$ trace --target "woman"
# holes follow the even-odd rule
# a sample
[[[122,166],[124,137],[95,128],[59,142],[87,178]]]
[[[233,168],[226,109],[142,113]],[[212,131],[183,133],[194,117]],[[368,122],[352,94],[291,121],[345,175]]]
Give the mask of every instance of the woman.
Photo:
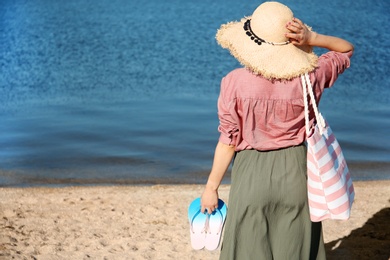
[[[325,259],[325,253],[320,222],[314,224],[310,221],[307,198],[306,179],[306,160],[304,106],[300,75],[308,72],[318,103],[324,89],[333,85],[339,74],[349,67],[354,45],[340,38],[324,35],[314,32],[298,19],[293,17],[291,10],[286,6],[276,2],[265,2],[256,9],[251,17],[247,17],[238,22],[232,22],[221,26],[216,37],[219,44],[228,50],[244,67],[232,71],[222,79],[218,107],[220,137],[215,152],[213,166],[201,198],[202,212],[213,212],[218,205],[218,188],[225,173],[234,156],[228,213],[220,258],[224,260],[278,259],[285,260]],[[311,51],[314,46],[329,49],[328,53],[318,57]],[[313,124],[313,114],[311,110],[311,122]]]

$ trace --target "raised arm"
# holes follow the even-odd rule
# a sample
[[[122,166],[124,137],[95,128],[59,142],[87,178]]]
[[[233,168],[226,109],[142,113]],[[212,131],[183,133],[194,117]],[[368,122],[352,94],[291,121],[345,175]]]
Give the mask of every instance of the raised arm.
[[[292,18],[294,19],[285,25],[290,32],[286,33],[286,37],[288,37],[292,43],[297,46],[309,46],[325,48],[331,51],[341,52],[344,53],[349,52],[354,50],[354,46],[349,42],[341,38],[325,35],[310,31],[304,23],[297,18]]]

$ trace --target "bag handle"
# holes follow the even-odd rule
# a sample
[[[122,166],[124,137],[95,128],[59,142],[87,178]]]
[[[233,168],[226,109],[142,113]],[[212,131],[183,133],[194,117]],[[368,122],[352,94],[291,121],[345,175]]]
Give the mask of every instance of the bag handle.
[[[309,108],[307,96],[307,92],[306,87],[308,90],[312,105],[315,115],[317,124],[321,135],[323,134],[323,130],[325,127],[325,121],[318,109],[314,95],[312,86],[308,73],[303,74],[305,75],[301,75],[301,79],[303,91],[303,95],[305,110],[305,124],[307,137],[309,135],[310,131],[309,110]]]

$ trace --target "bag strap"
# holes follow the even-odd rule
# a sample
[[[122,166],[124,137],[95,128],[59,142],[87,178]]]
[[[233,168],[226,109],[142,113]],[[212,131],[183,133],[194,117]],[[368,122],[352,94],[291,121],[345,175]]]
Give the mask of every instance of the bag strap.
[[[305,120],[306,134],[309,135],[310,131],[309,110],[309,108],[307,96],[307,90],[305,89],[308,89],[309,94],[312,104],[312,105],[315,115],[317,123],[321,136],[325,127],[325,121],[318,109],[314,95],[312,86],[308,73],[303,74],[305,75],[301,75],[301,79],[303,91],[303,95],[305,110]]]

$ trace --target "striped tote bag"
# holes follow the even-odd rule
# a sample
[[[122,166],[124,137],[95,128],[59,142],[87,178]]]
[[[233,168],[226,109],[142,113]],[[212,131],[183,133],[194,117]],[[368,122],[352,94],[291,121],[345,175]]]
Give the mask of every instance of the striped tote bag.
[[[307,172],[308,178],[307,182],[310,217],[313,222],[318,222],[327,219],[336,219],[345,220],[349,218],[354,197],[354,189],[351,177],[346,162],[339,144],[327,122],[319,112],[314,95],[309,76],[307,73],[301,76],[303,90],[305,109],[305,123],[307,139]],[[316,118],[314,126],[310,127],[307,89],[308,90],[314,112]]]

